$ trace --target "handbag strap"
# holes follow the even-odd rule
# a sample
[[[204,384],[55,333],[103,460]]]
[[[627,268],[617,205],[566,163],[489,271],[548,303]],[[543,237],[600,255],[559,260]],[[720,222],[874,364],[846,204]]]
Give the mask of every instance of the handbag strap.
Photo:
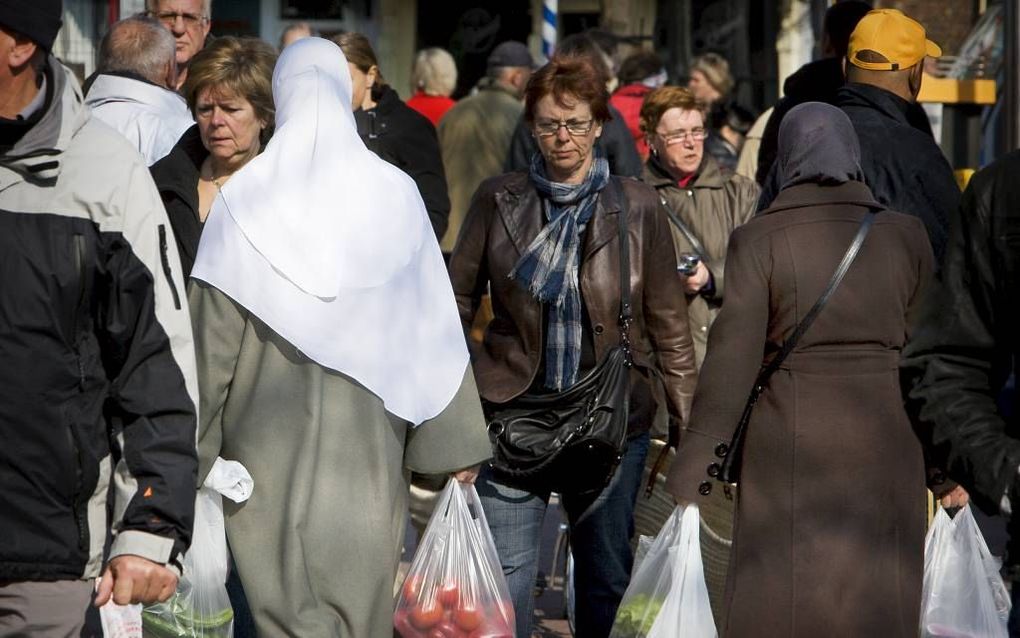
[[[832,276],[825,290],[784,343],[780,351],[758,375],[753,386],[719,472],[719,479],[728,483],[734,483],[733,470],[740,453],[752,410],[771,376],[777,371],[788,356],[795,348],[798,342],[826,305],[854,262],[874,221],[876,214],[876,210],[869,210],[862,221],[854,238]]]
[[[619,178],[612,177],[611,182],[620,207],[618,220],[619,260],[620,271],[619,273],[621,300],[618,320],[620,336],[620,344],[623,348],[628,368],[632,365],[631,345],[629,335],[632,318],[629,245],[627,214],[628,210],[628,204]]]
[[[707,254],[702,243],[677,213],[670,207],[662,193],[657,191],[661,203],[670,221],[684,236],[692,248],[702,262],[707,262]]]

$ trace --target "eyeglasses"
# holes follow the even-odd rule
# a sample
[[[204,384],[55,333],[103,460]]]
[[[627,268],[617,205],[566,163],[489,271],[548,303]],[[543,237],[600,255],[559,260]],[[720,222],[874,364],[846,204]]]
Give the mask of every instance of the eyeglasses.
[[[190,27],[202,24],[207,20],[206,16],[197,14],[178,12],[163,12],[151,14],[158,20],[166,26],[171,27],[176,23],[178,18],[182,20],[186,27]]]
[[[573,136],[582,136],[587,134],[592,130],[594,123],[593,119],[586,120],[574,120],[562,121],[540,120],[535,122],[534,127],[536,134],[541,137],[547,137],[556,135],[561,127],[565,127],[568,133]]]
[[[656,131],[656,134],[664,140],[667,145],[684,142],[689,139],[696,142],[705,140],[708,132],[703,128],[696,128],[689,130],[680,130],[663,133]]]

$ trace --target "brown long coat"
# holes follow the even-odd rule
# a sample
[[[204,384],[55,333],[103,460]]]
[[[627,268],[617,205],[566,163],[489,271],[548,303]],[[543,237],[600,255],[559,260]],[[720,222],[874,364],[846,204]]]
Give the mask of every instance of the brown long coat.
[[[897,369],[910,315],[933,266],[930,244],[920,220],[885,210],[879,214],[857,260],[829,302],[769,384],[754,411],[745,448],[722,633],[726,637],[913,637],[917,635],[923,564],[925,476],[921,450],[902,406]],[[669,489],[681,500],[699,500],[699,486],[722,487],[707,476],[708,467],[720,462],[718,446],[729,441],[762,361],[771,358],[821,293],[849,245],[872,197],[864,185],[854,182],[838,186],[799,185],[783,191],[769,212],[734,231],[727,260],[728,298],[713,328],[690,422],[669,477]]]

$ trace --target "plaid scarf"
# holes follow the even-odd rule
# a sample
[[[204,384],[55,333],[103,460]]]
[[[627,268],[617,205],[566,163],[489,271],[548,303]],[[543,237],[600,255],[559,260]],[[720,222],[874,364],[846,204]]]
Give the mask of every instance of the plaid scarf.
[[[543,157],[536,152],[531,162],[530,177],[541,198],[547,223],[516,264],[510,275],[540,301],[547,305],[548,329],[545,350],[545,387],[559,391],[572,385],[577,381],[581,352],[582,324],[581,299],[578,277],[581,237],[595,209],[598,196],[609,180],[609,162],[598,152],[584,181],[577,185],[553,182],[547,179]]]

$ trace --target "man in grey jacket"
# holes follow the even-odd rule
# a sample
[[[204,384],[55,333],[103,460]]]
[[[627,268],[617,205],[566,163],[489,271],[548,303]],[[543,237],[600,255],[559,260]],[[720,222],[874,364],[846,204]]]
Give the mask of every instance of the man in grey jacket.
[[[142,159],[123,138],[90,115],[73,75],[48,52],[61,25],[61,0],[0,0],[0,440],[0,635],[79,635],[89,604],[151,602],[167,599],[176,589],[180,558],[190,542],[197,472],[195,441],[197,385],[192,336],[178,257],[161,202]]]
[[[174,38],[157,20],[146,17],[131,17],[113,24],[100,46],[99,74],[89,89],[86,102],[95,116],[125,136],[140,152],[149,166],[168,154],[184,132],[195,124],[184,100],[174,89],[176,85],[176,67]]]

